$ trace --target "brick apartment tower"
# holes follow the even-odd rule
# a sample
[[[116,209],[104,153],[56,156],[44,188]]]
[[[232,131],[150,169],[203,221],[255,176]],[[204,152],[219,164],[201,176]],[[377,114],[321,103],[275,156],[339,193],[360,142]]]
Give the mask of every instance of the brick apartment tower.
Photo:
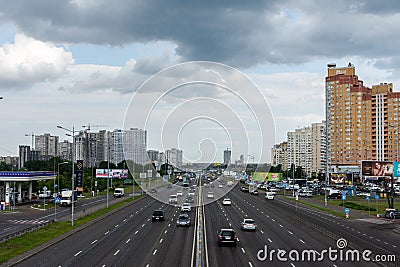
[[[349,63],[347,67],[336,67],[336,64],[328,64],[328,75],[326,78],[326,116],[328,143],[328,166],[339,165],[359,165],[362,160],[375,160],[398,161],[399,157],[399,106],[400,92],[393,92],[393,85],[390,83],[382,83],[378,85],[374,85],[370,88],[366,87],[356,74],[354,65]]]

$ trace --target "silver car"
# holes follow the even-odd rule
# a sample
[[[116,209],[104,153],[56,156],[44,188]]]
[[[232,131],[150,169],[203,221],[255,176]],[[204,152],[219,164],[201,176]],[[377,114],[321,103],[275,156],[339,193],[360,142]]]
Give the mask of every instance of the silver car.
[[[243,221],[241,223],[241,229],[243,230],[247,230],[256,231],[256,224],[254,220],[253,219],[245,218],[247,219],[243,219]]]

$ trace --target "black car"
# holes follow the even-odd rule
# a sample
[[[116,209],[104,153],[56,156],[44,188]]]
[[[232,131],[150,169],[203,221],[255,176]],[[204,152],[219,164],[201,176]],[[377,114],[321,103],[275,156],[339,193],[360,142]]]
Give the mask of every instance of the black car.
[[[383,214],[378,214],[377,216],[378,218],[382,217],[380,218],[393,219],[400,219],[400,211],[399,211],[396,209],[388,209],[390,208],[386,209],[385,213]]]
[[[159,221],[163,221],[164,219],[164,211],[162,210],[155,210],[153,213],[152,218],[152,222]]]
[[[187,214],[180,214],[178,217],[177,222],[177,226],[190,226],[190,216]]]
[[[241,191],[244,192],[249,192],[249,188],[247,187],[241,187]]]
[[[259,194],[257,190],[254,190],[250,192],[252,193],[250,194],[254,195],[258,195]]]
[[[157,193],[157,189],[156,188],[152,188],[154,189],[151,189],[150,193]]]
[[[342,198],[342,194],[340,193],[333,193],[329,195],[328,194],[328,199],[341,199]]]
[[[224,228],[217,232],[217,242],[218,246],[227,245],[237,246],[237,238],[236,234],[234,230],[229,228]]]

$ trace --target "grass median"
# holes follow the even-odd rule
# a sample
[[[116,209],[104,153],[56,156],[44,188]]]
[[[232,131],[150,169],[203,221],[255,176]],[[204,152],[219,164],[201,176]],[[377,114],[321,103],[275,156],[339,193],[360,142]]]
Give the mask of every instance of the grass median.
[[[112,205],[107,208],[102,209],[97,211],[82,218],[78,219],[74,221],[74,226],[71,226],[71,221],[63,222],[55,222],[41,228],[32,232],[26,233],[18,237],[13,238],[5,242],[0,244],[0,264],[4,263],[15,257],[24,253],[49,241],[64,234],[97,218],[108,213],[109,212],[135,200],[142,196],[135,196],[137,197],[127,199]]]

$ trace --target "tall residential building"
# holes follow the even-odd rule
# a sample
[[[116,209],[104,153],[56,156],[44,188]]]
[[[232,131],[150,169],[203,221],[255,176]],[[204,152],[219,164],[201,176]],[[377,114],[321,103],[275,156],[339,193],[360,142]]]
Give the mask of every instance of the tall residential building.
[[[62,159],[71,161],[72,159],[72,143],[67,140],[63,140],[65,141],[59,143],[59,155]]]
[[[112,158],[111,153],[113,150],[112,145],[113,147],[113,133],[105,130],[101,130],[97,133],[96,144],[96,165],[101,162],[103,161],[107,161]]]
[[[19,156],[18,169],[20,169],[24,167],[25,162],[30,161],[31,159],[31,153],[30,146],[23,145],[19,145]]]
[[[272,165],[275,166],[281,165],[281,169],[284,170],[285,170],[291,167],[287,165],[287,142],[283,142],[281,143],[276,145],[271,149]]]
[[[398,138],[399,128],[398,120],[400,92],[393,92],[393,85],[390,83],[382,83],[378,85],[373,85],[372,89],[365,86],[356,74],[354,65],[350,64],[346,67],[336,67],[336,64],[328,64],[328,75],[326,78],[326,118],[328,127],[327,131],[328,145],[328,166],[353,165],[359,165],[362,160],[381,160],[398,161],[399,142]]]
[[[225,151],[224,149],[223,160],[224,158],[224,165],[229,165],[231,162],[231,151],[228,147]]]
[[[312,131],[310,126],[299,129],[297,129],[293,132],[287,132],[287,165],[289,169],[293,163],[296,167],[301,166],[307,174],[311,174],[312,152]]]
[[[176,167],[182,167],[183,163],[183,151],[175,148],[171,148],[170,150],[166,150],[165,153],[165,155],[168,161],[168,163]]]
[[[117,129],[112,132],[112,139],[113,143],[111,147],[112,148],[111,152],[112,160],[111,160],[114,164],[118,164],[119,163],[125,159],[124,152],[124,131],[122,130],[117,130]]]
[[[326,169],[326,139],[325,128],[326,124],[324,120],[323,122],[319,123],[313,123],[311,126],[312,135],[311,144],[311,150],[312,148],[311,155],[311,168],[310,172],[315,174],[317,175],[320,173],[325,173]]]
[[[124,155],[126,160],[131,160],[136,163],[143,165],[148,163],[147,148],[147,134],[146,130],[135,128],[131,128],[131,129],[123,131],[123,140]]]
[[[41,160],[47,160],[53,157],[55,157],[59,155],[59,137],[57,136],[52,136],[48,133],[46,133],[42,135],[38,135],[34,136],[35,140],[35,151],[38,151]]]

